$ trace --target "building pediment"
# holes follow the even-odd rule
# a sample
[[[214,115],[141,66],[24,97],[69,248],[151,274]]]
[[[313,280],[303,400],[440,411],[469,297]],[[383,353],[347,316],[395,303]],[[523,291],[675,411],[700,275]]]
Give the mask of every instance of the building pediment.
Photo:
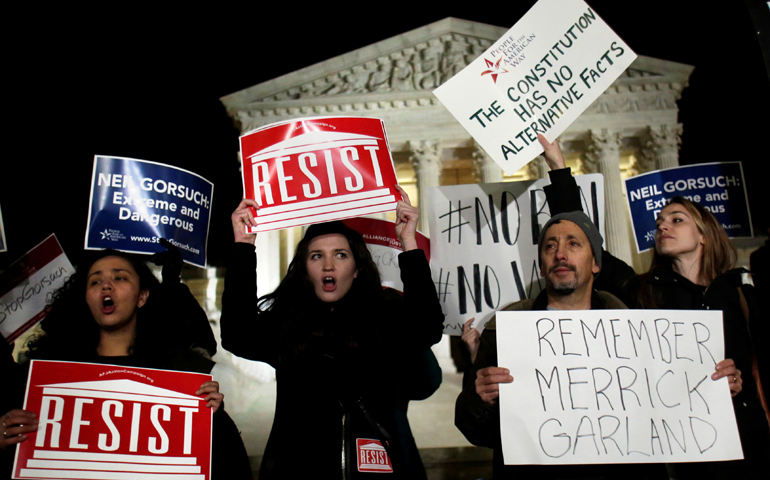
[[[300,117],[347,115],[375,117],[385,120],[391,139],[397,145],[415,134],[421,135],[426,129],[443,131],[439,138],[446,140],[468,138],[466,134],[431,92],[474,60],[506,32],[505,28],[450,17],[225,96],[221,100],[242,133],[274,122]],[[619,121],[611,120],[630,132],[654,124],[676,124],[676,101],[686,86],[693,67],[669,61],[640,56],[582,116],[570,130],[576,133],[608,121],[608,117],[624,117]],[[645,112],[644,118],[634,116],[638,112]]]
[[[229,111],[253,103],[311,99],[309,98],[360,95],[375,95],[388,92],[431,91],[446,80],[451,72],[473,60],[505,32],[504,28],[450,17],[282,76],[226,96],[221,99]]]

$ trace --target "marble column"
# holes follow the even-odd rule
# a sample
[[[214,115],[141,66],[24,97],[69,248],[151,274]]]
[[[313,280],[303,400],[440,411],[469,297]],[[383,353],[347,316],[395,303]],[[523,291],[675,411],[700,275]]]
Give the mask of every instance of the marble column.
[[[655,169],[662,169],[679,166],[679,148],[681,144],[682,124],[672,125],[661,124],[663,125],[650,126],[648,131],[649,135],[649,139],[646,143],[646,147],[645,152],[648,157],[655,159]]]
[[[419,200],[420,218],[418,228],[425,235],[430,236],[428,225],[427,190],[432,187],[440,186],[440,178],[442,166],[441,161],[441,151],[440,142],[436,140],[421,140],[419,141],[409,141],[408,146],[410,153],[410,160],[413,164],[417,180]],[[450,336],[444,334],[440,342],[432,346],[432,350],[441,368],[443,373],[456,373],[457,369],[451,356]]]
[[[418,202],[418,206],[420,211],[419,230],[429,236],[427,204],[427,188],[436,187],[440,185],[441,166],[441,150],[439,141],[435,140],[429,141],[421,140],[419,141],[409,141],[408,145],[410,153],[410,160],[413,164],[417,180],[418,193],[419,197]]]
[[[620,135],[607,129],[603,129],[599,131],[589,131],[588,150],[583,156],[582,170],[586,173],[602,173],[604,177],[605,225],[605,249],[631,266],[633,264],[631,242],[626,204],[623,192],[623,187],[620,176],[619,151]]]
[[[474,141],[472,154],[474,165],[474,169],[475,177],[478,183],[486,184],[487,183],[498,183],[503,181],[503,170],[483,149],[476,141]]]

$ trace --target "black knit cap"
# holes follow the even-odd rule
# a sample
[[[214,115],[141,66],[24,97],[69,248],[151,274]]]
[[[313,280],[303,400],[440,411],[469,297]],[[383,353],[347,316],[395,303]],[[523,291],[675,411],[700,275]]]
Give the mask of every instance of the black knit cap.
[[[601,267],[603,239],[598,229],[586,214],[581,211],[573,211],[558,214],[552,217],[544,226],[541,230],[538,242],[538,253],[539,265],[541,265],[540,255],[545,237],[547,231],[553,224],[563,220],[569,221],[577,225],[583,231],[587,238],[591,247],[595,262],[600,269]]]

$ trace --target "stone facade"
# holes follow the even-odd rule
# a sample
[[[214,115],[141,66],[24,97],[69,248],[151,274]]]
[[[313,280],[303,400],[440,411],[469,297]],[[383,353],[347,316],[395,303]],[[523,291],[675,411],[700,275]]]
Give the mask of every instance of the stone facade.
[[[432,91],[474,60],[505,33],[508,29],[452,18],[442,20],[225,96],[221,100],[242,134],[271,123],[302,117],[323,116],[360,116],[381,118],[384,122],[400,181],[417,205],[424,205],[425,190],[432,186],[472,182],[489,183],[509,179],[435,97]],[[643,261],[634,252],[620,169],[627,174],[637,174],[656,169],[678,165],[678,152],[682,129],[677,119],[677,102],[694,67],[647,57],[639,57],[559,138],[569,164],[579,173],[598,172],[605,175],[606,245],[615,255],[641,270]],[[272,231],[262,242],[269,254],[285,265],[289,260],[278,233]],[[515,179],[546,177],[548,169],[543,159],[538,158],[523,169]],[[428,234],[427,215],[422,213],[420,229]],[[259,274],[260,278],[279,278],[273,270]]]
[[[299,117],[346,115],[374,117],[384,119],[396,164],[403,160],[413,165],[417,197],[421,200],[427,187],[455,182],[441,180],[454,168],[467,166],[472,179],[479,182],[503,181],[502,172],[436,98],[431,92],[467,65],[503,35],[507,29],[448,17],[440,21],[234,93],[221,99],[242,134],[267,124]],[[599,172],[605,175],[608,244],[616,255],[630,263],[634,261],[620,173],[621,157],[631,159],[628,172],[632,174],[678,165],[678,150],[682,128],[677,119],[677,101],[687,84],[692,66],[640,56],[559,138],[566,154],[578,159],[577,169],[581,172]],[[527,166],[522,178],[539,178],[546,175],[547,168],[541,158]],[[427,220],[421,228],[427,232]]]

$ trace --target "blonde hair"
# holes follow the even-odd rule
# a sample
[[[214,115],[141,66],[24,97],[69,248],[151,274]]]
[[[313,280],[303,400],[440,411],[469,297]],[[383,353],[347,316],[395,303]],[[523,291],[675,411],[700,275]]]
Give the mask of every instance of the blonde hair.
[[[708,285],[718,276],[733,268],[737,255],[736,251],[730,242],[726,233],[711,212],[699,204],[680,196],[671,198],[669,205],[674,204],[682,205],[693,219],[699,231],[703,237],[703,248],[700,260],[699,280],[703,285]],[[644,308],[656,308],[649,277],[655,268],[666,268],[671,269],[672,258],[659,254],[655,248],[648,272],[641,277],[641,287],[638,292],[637,299]]]

